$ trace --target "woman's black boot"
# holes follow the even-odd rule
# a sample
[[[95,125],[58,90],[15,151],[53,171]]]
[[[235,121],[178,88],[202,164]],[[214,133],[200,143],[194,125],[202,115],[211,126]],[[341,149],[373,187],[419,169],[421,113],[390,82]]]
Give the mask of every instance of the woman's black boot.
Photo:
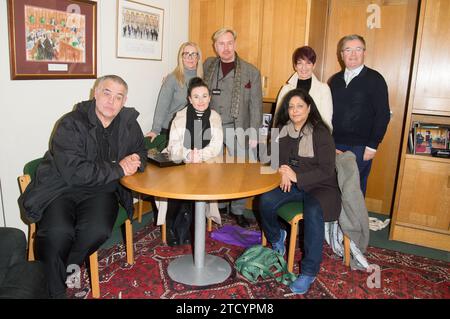
[[[171,200],[169,200],[168,205],[166,217],[166,241],[168,246],[175,246],[180,245],[180,242],[176,233],[176,219],[179,212],[176,203],[171,203]]]

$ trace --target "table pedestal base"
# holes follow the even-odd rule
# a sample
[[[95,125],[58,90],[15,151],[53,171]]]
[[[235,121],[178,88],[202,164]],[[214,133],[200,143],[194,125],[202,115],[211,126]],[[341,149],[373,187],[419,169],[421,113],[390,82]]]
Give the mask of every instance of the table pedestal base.
[[[195,267],[193,257],[192,255],[188,255],[177,258],[168,265],[168,273],[170,278],[175,281],[185,284],[197,286],[202,286],[220,283],[226,280],[231,273],[231,267],[227,261],[220,257],[209,255],[205,255],[204,266],[202,267]]]

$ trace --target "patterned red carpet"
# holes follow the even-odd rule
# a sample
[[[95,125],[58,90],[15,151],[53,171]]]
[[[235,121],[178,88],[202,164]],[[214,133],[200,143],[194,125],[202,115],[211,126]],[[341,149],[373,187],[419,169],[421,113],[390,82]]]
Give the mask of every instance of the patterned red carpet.
[[[259,280],[256,284],[252,284],[233,270],[231,275],[224,283],[201,287],[189,286],[172,281],[167,274],[167,266],[174,258],[191,252],[191,246],[167,247],[161,243],[159,228],[150,223],[134,235],[135,249],[135,264],[131,266],[126,264],[125,247],[121,244],[99,252],[100,282],[101,298],[110,299],[120,298],[183,299],[258,299],[262,298],[277,299],[307,298],[312,299],[359,298],[363,299],[392,298],[427,298],[450,299],[450,263],[400,253],[388,250],[370,247],[366,256],[369,263],[378,265],[381,272],[379,278],[379,288],[368,288],[376,285],[376,276],[373,272],[368,286],[368,278],[372,274],[360,271],[352,271],[343,265],[341,259],[333,254],[330,248],[325,244],[323,260],[320,273],[308,294],[301,296],[292,294],[288,287],[273,280]],[[243,251],[240,247],[225,244],[212,240],[207,232],[206,249],[208,253],[223,257],[232,264]],[[87,270],[82,269],[81,288],[68,289],[69,298],[92,298]],[[299,248],[294,272],[298,274],[298,260],[302,257]]]

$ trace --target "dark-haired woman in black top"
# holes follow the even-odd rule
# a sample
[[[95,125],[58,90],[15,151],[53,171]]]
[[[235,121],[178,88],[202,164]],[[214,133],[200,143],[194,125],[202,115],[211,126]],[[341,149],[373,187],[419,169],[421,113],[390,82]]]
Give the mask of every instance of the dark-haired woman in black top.
[[[304,206],[304,240],[305,254],[302,259],[300,276],[290,287],[294,293],[303,294],[307,292],[310,286],[314,281],[320,268],[324,237],[324,222],[337,220],[341,207],[340,192],[338,186],[335,169],[335,146],[330,131],[323,121],[311,96],[305,91],[301,89],[293,89],[286,94],[276,116],[277,122],[275,126],[281,130],[278,140],[279,146],[279,173],[281,177],[280,187],[262,195],[260,199],[260,208],[263,230],[273,249],[284,256],[286,231],[280,227],[277,217],[277,210],[287,202],[302,201]]]

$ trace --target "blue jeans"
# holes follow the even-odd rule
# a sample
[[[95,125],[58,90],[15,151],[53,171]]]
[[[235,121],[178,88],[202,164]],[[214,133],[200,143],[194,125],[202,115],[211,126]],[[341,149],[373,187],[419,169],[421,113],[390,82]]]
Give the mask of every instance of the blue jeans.
[[[290,192],[283,192],[279,187],[269,192],[265,193],[261,196],[259,201],[262,227],[265,234],[269,242],[273,243],[280,239],[280,232],[281,228],[278,219],[277,210],[286,203],[298,201],[303,201],[304,205],[304,211],[303,215],[304,223],[304,244],[305,254],[301,262],[301,273],[310,276],[316,276],[320,269],[320,265],[322,260],[322,256],[324,236],[324,226],[323,213],[319,203],[316,199],[304,191],[299,189],[293,184]]]
[[[336,144],[336,149],[340,150],[344,152],[346,151],[350,151],[354,153],[356,157],[356,160],[360,176],[360,186],[364,196],[365,196],[366,192],[367,184],[368,177],[370,173],[372,162],[372,160],[364,161],[363,158],[365,150],[365,146],[356,146],[341,144]]]

